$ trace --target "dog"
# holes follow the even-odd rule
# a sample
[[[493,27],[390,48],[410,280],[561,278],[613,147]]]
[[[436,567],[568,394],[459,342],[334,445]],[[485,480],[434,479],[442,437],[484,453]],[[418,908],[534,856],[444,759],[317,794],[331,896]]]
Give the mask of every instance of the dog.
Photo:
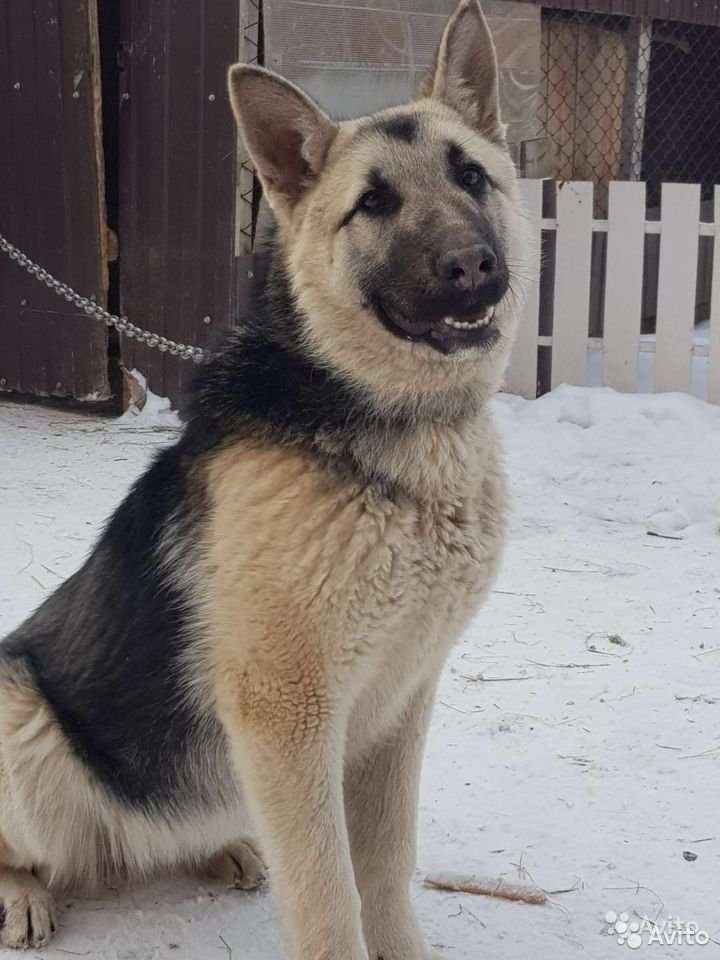
[[[414,102],[352,121],[334,122],[296,86],[260,67],[236,64],[229,71],[230,103],[276,223],[268,270],[253,309],[202,367],[188,396],[183,434],[157,457],[110,519],[88,560],[0,648],[0,896],[3,908],[2,944],[17,948],[44,946],[55,927],[54,891],[71,891],[178,869],[202,870],[240,888],[261,883],[266,865],[294,960],[427,960],[430,956],[411,908],[409,889],[416,857],[418,786],[425,737],[442,663],[494,581],[504,536],[505,496],[501,458],[487,405],[501,383],[515,328],[525,241],[516,177],[500,116],[496,54],[478,0],[461,0],[447,24],[433,67]]]

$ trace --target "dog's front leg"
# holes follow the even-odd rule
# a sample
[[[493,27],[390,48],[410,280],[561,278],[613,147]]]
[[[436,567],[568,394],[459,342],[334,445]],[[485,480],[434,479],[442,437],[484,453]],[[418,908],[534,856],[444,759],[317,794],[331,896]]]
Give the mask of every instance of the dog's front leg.
[[[347,770],[345,782],[345,801],[356,881],[361,895],[363,924],[370,960],[430,960],[411,905],[409,888],[416,861],[417,808],[422,757],[436,684],[434,680],[424,684],[409,703],[392,736],[382,741],[370,755]]]
[[[291,942],[293,960],[367,960],[361,921],[360,900],[354,880],[343,802],[342,782],[344,727],[331,705],[298,680],[269,684],[265,678],[253,690],[241,692],[242,704],[236,711],[223,711],[243,789],[258,830],[263,854],[269,868],[271,884]]]

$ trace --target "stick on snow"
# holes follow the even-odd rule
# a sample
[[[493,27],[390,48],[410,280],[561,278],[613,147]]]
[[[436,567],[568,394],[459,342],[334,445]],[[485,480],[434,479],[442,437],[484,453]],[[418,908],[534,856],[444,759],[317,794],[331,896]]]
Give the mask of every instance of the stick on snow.
[[[548,900],[547,895],[539,888],[531,884],[517,883],[512,883],[501,878],[473,875],[468,878],[447,873],[431,874],[425,878],[425,885],[437,889],[500,898],[512,901],[524,902],[534,904],[545,904]]]

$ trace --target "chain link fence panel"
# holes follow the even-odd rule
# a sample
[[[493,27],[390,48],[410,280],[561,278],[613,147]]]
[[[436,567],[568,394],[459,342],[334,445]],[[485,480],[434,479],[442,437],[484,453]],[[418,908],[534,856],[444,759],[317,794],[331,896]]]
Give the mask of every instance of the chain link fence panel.
[[[648,185],[648,203],[651,208],[659,204],[662,182],[692,182],[702,184],[704,200],[710,200],[714,184],[720,182],[720,27],[656,19],[569,10],[542,8],[543,83],[538,103],[539,118],[552,149],[553,176],[562,180],[590,180],[596,184],[596,214],[602,217],[607,211],[608,184],[612,180],[645,180]]]

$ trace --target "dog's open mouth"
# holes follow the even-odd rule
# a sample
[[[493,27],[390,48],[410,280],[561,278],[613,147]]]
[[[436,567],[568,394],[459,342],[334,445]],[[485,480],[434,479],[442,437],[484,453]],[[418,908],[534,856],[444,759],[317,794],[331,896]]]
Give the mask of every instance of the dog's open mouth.
[[[411,319],[386,302],[378,300],[375,304],[375,311],[386,328],[395,335],[416,342],[422,342],[447,355],[465,349],[481,347],[489,348],[496,342],[500,335],[496,319],[496,305],[475,306],[472,310],[435,319]]]

